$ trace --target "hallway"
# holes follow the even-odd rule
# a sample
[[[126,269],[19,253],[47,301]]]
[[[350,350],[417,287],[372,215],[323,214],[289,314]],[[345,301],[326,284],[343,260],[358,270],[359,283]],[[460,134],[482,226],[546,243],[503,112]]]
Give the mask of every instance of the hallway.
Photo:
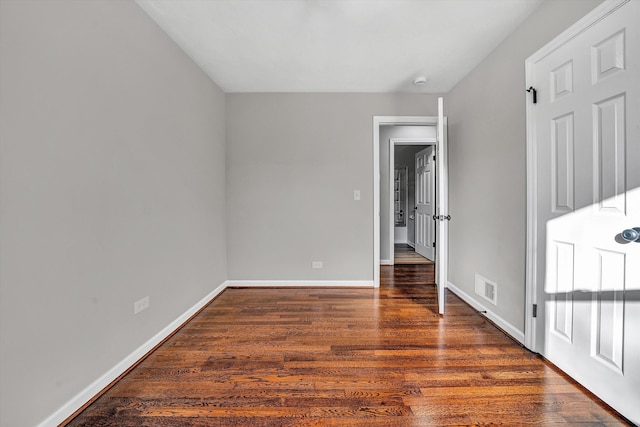
[[[415,249],[407,244],[399,243],[394,244],[394,264],[433,264],[433,261],[426,258],[417,253],[416,253]]]

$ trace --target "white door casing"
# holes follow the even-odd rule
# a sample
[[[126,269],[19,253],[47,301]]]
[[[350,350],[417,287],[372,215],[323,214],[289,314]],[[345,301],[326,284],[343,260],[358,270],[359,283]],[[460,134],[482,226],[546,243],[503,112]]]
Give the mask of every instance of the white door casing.
[[[433,146],[430,155],[428,156],[427,173],[427,183],[426,187],[427,195],[426,197],[429,202],[431,215],[431,222],[429,222],[429,230],[428,234],[430,237],[432,242],[431,246],[432,250],[430,256],[427,258],[435,262],[435,254],[436,230],[435,221],[433,218],[437,211],[437,199],[436,184],[437,182],[435,158],[437,150],[437,146]]]
[[[385,142],[380,141],[380,135],[381,127],[386,126],[397,126],[401,125],[422,126],[437,126],[437,117],[423,116],[374,116],[372,125],[373,141],[372,140],[373,162],[372,166],[373,174],[373,189],[372,212],[373,227],[372,231],[373,239],[373,261],[372,263],[373,285],[377,289],[380,285],[380,240],[381,235],[380,220],[380,211],[381,207],[380,202],[381,197],[380,192],[381,185],[380,162],[380,144]]]
[[[434,260],[435,250],[435,224],[433,218],[435,214],[435,174],[433,157],[434,147],[429,147],[422,150],[415,155],[415,248],[415,252],[432,261]]]
[[[640,423],[640,261],[640,242],[627,243],[621,237],[622,230],[640,226],[640,83],[640,0],[614,0],[605,2],[547,46],[527,60],[527,86],[537,90],[537,104],[527,104],[528,188],[527,305],[526,345],[543,355],[633,422]],[[537,304],[537,317],[533,318],[531,310]]]
[[[414,146],[436,145],[438,139],[431,137],[425,137],[407,138],[401,137],[389,139],[389,175],[388,177],[390,192],[394,185],[394,176],[393,171],[395,167],[395,146],[401,146],[405,145]],[[395,240],[395,224],[393,214],[395,208],[393,198],[389,196],[389,240],[389,251],[390,257],[389,264],[394,265],[394,254],[395,250],[394,246]],[[409,210],[413,213],[413,206],[409,206]],[[414,246],[415,244],[415,237],[414,239]]]

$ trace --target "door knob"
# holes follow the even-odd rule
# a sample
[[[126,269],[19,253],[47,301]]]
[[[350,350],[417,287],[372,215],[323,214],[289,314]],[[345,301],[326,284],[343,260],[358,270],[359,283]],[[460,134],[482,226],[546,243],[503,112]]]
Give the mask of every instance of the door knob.
[[[628,242],[640,242],[640,227],[635,227],[633,228],[624,230],[621,234],[622,239]]]

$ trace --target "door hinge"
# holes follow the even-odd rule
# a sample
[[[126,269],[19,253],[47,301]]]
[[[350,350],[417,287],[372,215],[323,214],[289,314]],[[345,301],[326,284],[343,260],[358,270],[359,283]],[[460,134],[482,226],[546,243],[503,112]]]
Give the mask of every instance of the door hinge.
[[[537,304],[533,304],[532,317],[536,318],[537,316]]]
[[[528,92],[532,93],[532,100],[533,104],[536,104],[537,102],[537,90],[532,86],[527,89],[526,92]]]
[[[436,246],[436,243],[434,242],[433,241],[432,245],[435,249]]]
[[[433,158],[434,162],[436,160],[436,156],[434,154]]]

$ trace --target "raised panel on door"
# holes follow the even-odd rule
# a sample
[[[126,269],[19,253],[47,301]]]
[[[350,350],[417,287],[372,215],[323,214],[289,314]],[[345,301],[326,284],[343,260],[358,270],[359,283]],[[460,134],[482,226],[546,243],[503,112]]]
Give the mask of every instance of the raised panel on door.
[[[573,341],[573,310],[574,272],[574,244],[565,242],[554,241],[551,245],[551,256],[548,263],[549,278],[548,279],[552,292],[552,301],[550,315],[552,332],[558,337],[570,343]]]
[[[626,254],[624,253],[599,249],[598,254],[598,262],[597,291],[594,295],[592,303],[592,323],[591,334],[592,356],[619,375],[623,375],[624,333],[625,320],[624,316],[626,280],[624,275],[626,268]]]
[[[625,138],[626,125],[625,108],[625,94],[620,94],[593,104],[594,141],[595,145],[594,152],[595,156],[594,165],[596,180],[594,191],[594,200],[598,205],[600,213],[625,215],[626,209],[626,168],[625,153],[626,149]]]
[[[552,130],[551,148],[552,176],[551,192],[552,202],[552,213],[565,213],[572,212],[574,208],[574,178],[573,163],[574,159],[573,146],[574,142],[573,129],[573,112],[553,119],[551,124]]]

